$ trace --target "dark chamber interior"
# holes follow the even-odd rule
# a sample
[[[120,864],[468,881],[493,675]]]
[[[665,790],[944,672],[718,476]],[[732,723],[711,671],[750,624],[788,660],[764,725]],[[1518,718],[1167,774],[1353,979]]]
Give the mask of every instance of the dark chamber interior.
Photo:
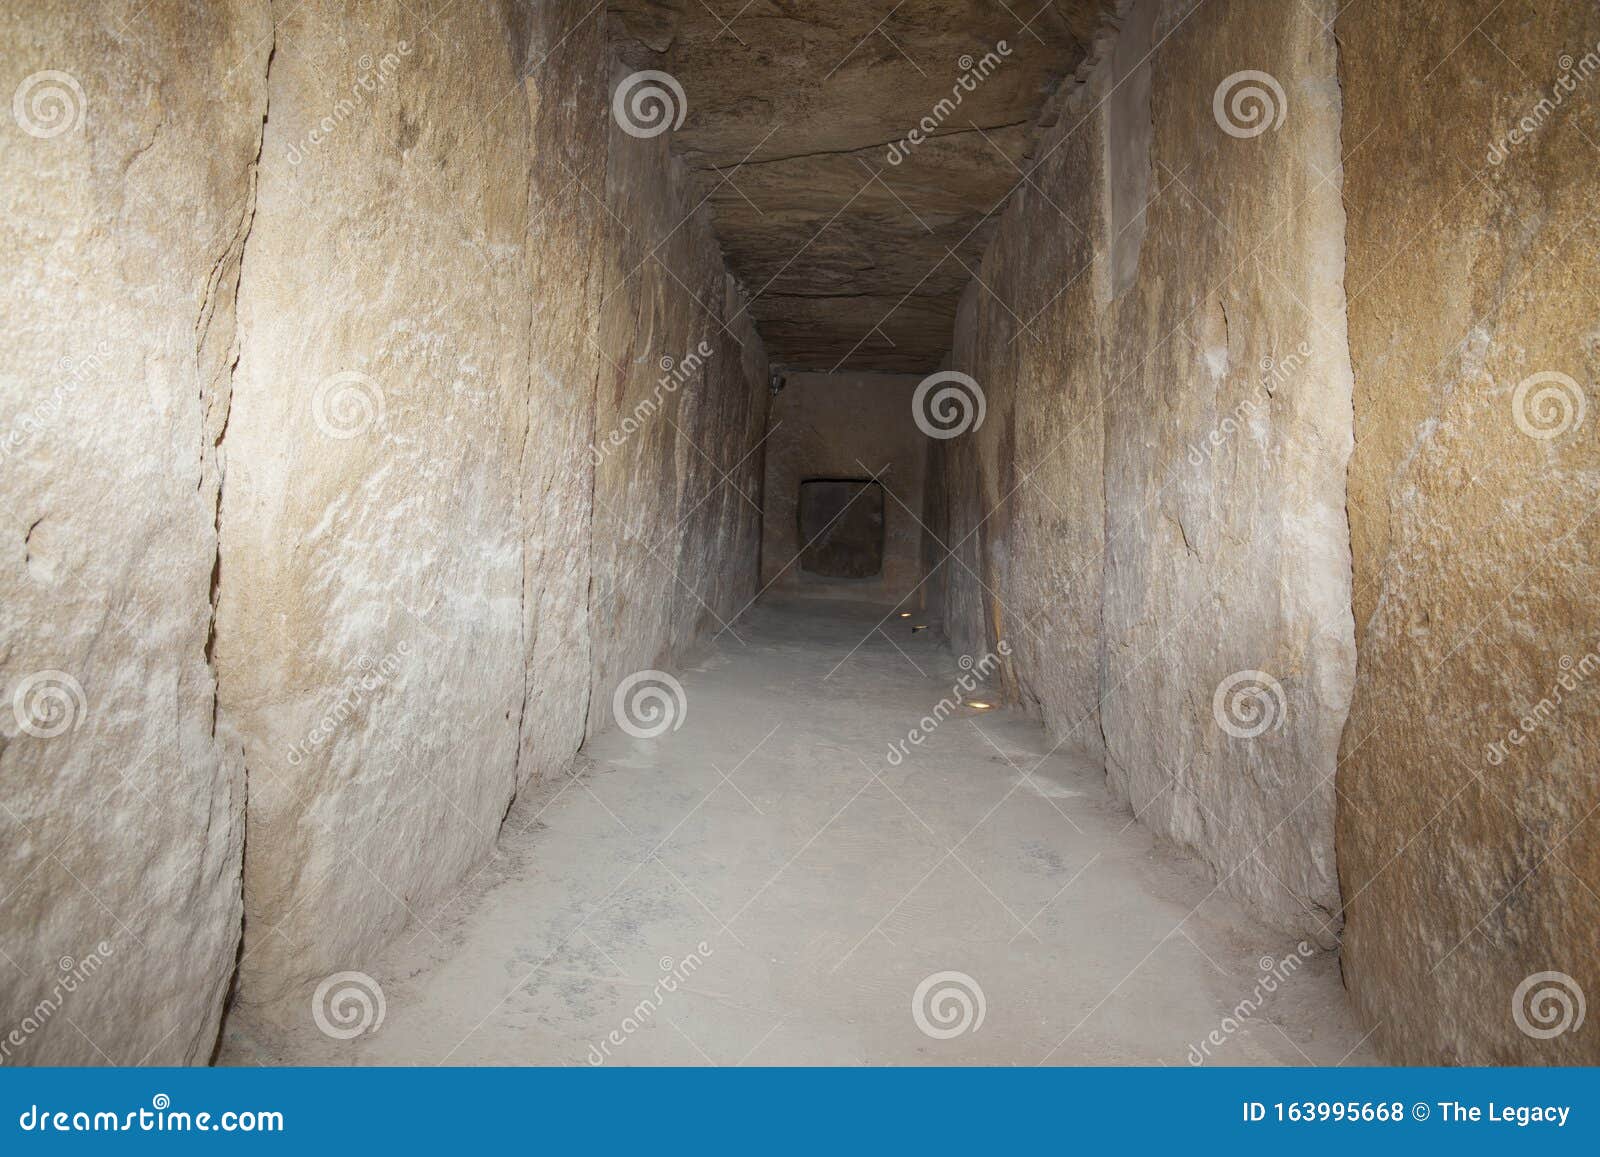
[[[814,479],[800,483],[798,508],[799,530],[803,547],[800,564],[803,571],[822,577],[843,579],[872,578],[882,572],[884,551],[884,499],[882,485],[869,479]]]

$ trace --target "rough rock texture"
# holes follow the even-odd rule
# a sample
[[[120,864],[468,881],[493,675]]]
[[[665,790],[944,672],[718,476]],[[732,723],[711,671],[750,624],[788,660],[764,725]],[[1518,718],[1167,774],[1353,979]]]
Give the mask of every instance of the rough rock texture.
[[[590,663],[590,536],[594,474],[592,455],[597,386],[604,363],[596,341],[597,309],[604,292],[603,259],[610,220],[597,199],[602,190],[611,122],[607,109],[608,64],[603,20],[586,18],[592,5],[563,0],[531,7],[523,72],[529,121],[530,203],[528,209],[528,271],[532,290],[528,402],[522,446],[524,694],[521,710],[518,788],[567,769],[584,736]]]
[[[728,275],[698,196],[669,150],[669,136],[637,139],[613,123],[604,186],[609,225],[597,346],[602,352],[594,434],[594,553],[590,608],[594,651],[589,735],[613,725],[613,695],[620,681],[641,670],[664,670],[682,662],[704,637],[722,632],[754,598],[760,527],[761,448],[768,399],[766,358],[737,286]],[[616,71],[613,87],[627,74]]]
[[[124,3],[7,5],[0,13],[0,86],[10,101],[0,129],[0,261],[7,284],[0,392],[0,832],[0,1063],[202,1063],[210,1056],[238,944],[245,791],[241,760],[214,737],[215,680],[208,661],[218,479],[214,445],[227,413],[239,250],[255,202],[254,166],[265,108],[264,72],[250,50],[268,31],[265,3]]]
[[[424,935],[489,849],[517,789],[567,767],[585,734],[610,725],[610,682],[642,666],[671,667],[755,595],[767,387],[765,354],[669,142],[624,135],[613,122],[605,15],[592,4],[269,3],[184,6],[118,5],[91,22],[59,5],[5,16],[8,92],[22,92],[0,139],[6,203],[4,251],[13,288],[5,376],[4,691],[23,705],[0,721],[7,858],[3,986],[7,1060],[205,1061],[236,969],[240,999],[302,1016],[316,980],[360,965],[408,920]],[[595,447],[650,391],[664,356],[697,362],[621,447]]]
[[[734,269],[756,296],[751,307],[777,363],[806,369],[933,370],[947,349],[956,302],[983,249],[986,224],[1016,180],[1016,165],[1032,146],[1034,114],[1059,79],[1075,67],[1109,4],[1106,0],[1067,0],[1012,6],[990,0],[882,0],[797,4],[789,0],[704,4],[694,0],[609,0],[621,54],[631,68],[666,71],[681,85],[687,109],[676,146],[696,172]],[[933,138],[904,147],[914,129]]]
[[[1600,247],[1593,192],[1600,127],[1600,9],[1556,0],[1409,6],[1357,0],[1340,14],[1350,248],[1348,273],[1357,424],[1349,487],[1359,652],[1357,689],[1340,761],[1339,860],[1346,915],[1345,980],[1385,1056],[1410,1063],[1599,1063],[1600,789],[1600,564],[1596,515],[1600,502],[1600,312],[1592,278]],[[1558,1001],[1586,993],[1587,1017],[1580,1029]],[[1541,372],[1566,376],[1531,385],[1519,398],[1519,384]]]
[[[242,998],[257,1001],[360,961],[487,853],[516,783],[518,715],[524,698],[520,462],[529,420],[526,105],[514,98],[519,62],[498,4],[455,10],[447,38],[433,36],[403,6],[315,1],[274,6],[278,24],[272,59],[258,208],[246,248],[239,309],[242,347],[226,435],[217,649],[225,722],[243,738],[250,792]],[[319,142],[312,133],[367,76],[385,75],[384,61],[398,61],[364,101]]]
[[[886,374],[787,374],[773,403],[766,452],[765,516],[761,555],[762,588],[868,601],[898,602],[915,591],[922,579],[922,516],[929,441],[915,423],[912,399],[921,379],[914,376]],[[799,537],[798,504],[801,481],[817,479],[877,479],[884,492],[884,558],[881,573],[866,579],[832,579],[809,573],[799,563],[804,544]]]
[[[727,486],[720,475],[755,448],[764,419],[765,364],[746,324],[744,357],[717,320],[735,311],[719,254],[703,223],[683,221],[693,203],[661,140],[639,140],[615,128],[608,108],[603,27],[579,5],[451,8],[444,36],[401,6],[312,3],[284,6],[273,63],[260,205],[246,254],[236,406],[227,432],[218,653],[226,718],[242,734],[252,788],[241,996],[265,1002],[360,962],[410,919],[424,928],[490,846],[517,787],[566,766],[585,733],[609,726],[614,682],[643,667],[668,668],[720,620],[754,589],[756,473],[747,463]],[[658,359],[695,348],[710,340],[706,368],[618,447],[605,440],[659,375]],[[352,114],[335,111],[367,70],[380,78]]]
[[[1329,4],[1139,2],[1123,9],[1124,37],[1064,103],[1058,131],[1041,141],[1038,170],[1016,195],[964,308],[952,365],[974,376],[989,396],[986,425],[948,444],[949,536],[958,553],[944,569],[955,644],[969,651],[1005,637],[1015,649],[1006,684],[1023,702],[1037,702],[1060,742],[1097,750],[1102,733],[1110,780],[1142,819],[1213,864],[1221,884],[1269,920],[1326,944],[1334,942],[1338,907],[1332,845],[1334,758],[1353,674],[1343,473],[1350,445],[1350,384],[1342,294],[1343,216],[1339,195],[1339,105]],[[1226,133],[1212,106],[1223,78],[1252,67],[1271,67],[1288,104],[1282,125],[1250,138]]]

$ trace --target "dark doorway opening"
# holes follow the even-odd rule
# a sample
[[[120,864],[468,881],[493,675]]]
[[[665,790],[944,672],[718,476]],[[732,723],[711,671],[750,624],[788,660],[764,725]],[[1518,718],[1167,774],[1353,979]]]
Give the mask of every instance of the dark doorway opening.
[[[884,553],[884,498],[882,485],[870,479],[811,479],[800,483],[798,509],[800,541],[804,544],[800,559],[801,570],[821,577],[845,579],[874,578],[882,572]]]

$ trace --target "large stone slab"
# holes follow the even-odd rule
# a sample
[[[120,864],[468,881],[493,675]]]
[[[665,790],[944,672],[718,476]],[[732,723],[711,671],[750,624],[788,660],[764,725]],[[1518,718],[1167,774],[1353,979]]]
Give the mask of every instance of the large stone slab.
[[[1121,30],[1057,110],[1058,129],[1041,140],[1036,169],[1015,193],[962,310],[951,364],[977,379],[989,399],[986,424],[945,447],[951,562],[944,567],[953,640],[966,651],[1007,639],[1016,653],[1004,669],[1008,693],[1039,710],[1060,742],[1105,754],[1111,783],[1140,818],[1212,865],[1219,883],[1268,920],[1330,946],[1338,935],[1338,902],[1332,846],[1334,759],[1353,677],[1344,470],[1350,446],[1350,389],[1342,283],[1344,217],[1339,195],[1339,104],[1328,6],[1140,1],[1122,5]],[[1274,71],[1262,90],[1275,106],[1259,133],[1240,121],[1231,97],[1248,69]]]
[[[244,255],[234,404],[225,435],[217,647],[225,725],[243,742],[250,792],[241,998],[255,1002],[306,989],[328,973],[360,967],[366,953],[435,905],[490,848],[517,781],[518,722],[525,696],[522,453],[539,420],[529,403],[528,118],[509,4],[455,9],[442,32],[404,6],[315,0],[274,6],[275,36],[259,47],[254,67],[270,59],[270,114],[261,152],[259,202]]]
[[[452,9],[442,30],[401,7],[313,3],[285,8],[272,58],[272,114],[263,151],[262,201],[246,254],[238,399],[227,433],[219,651],[226,717],[243,739],[252,787],[242,994],[250,1002],[309,995],[322,976],[353,968],[409,921],[424,936],[447,914],[460,882],[488,853],[516,789],[567,767],[585,732],[609,726],[611,683],[641,668],[670,668],[753,595],[765,360],[705,222],[686,219],[695,205],[665,141],[626,135],[611,115],[604,24],[590,5]],[[614,446],[607,439],[662,375],[659,359],[675,355],[697,367],[653,423]]]
[[[246,785],[239,750],[216,736],[216,688],[210,660],[219,473],[215,445],[228,417],[240,251],[256,205],[255,163],[266,105],[264,61],[252,49],[270,34],[266,3],[229,0],[201,5],[130,1],[89,6],[39,1],[0,10],[0,87],[8,101],[0,133],[0,264],[6,272],[6,323],[0,345],[0,713],[0,1064],[201,1064],[209,1058],[237,955]]]
[[[615,128],[605,197],[619,219],[626,209],[628,226],[613,231],[616,242],[608,252],[598,343],[605,352],[596,402],[592,694],[589,735],[614,725],[613,696],[619,683],[640,671],[665,670],[683,662],[702,640],[729,627],[754,598],[760,517],[761,443],[768,398],[766,359],[738,287],[728,278],[710,228],[665,140],[639,140]]]
[[[1357,0],[1339,14],[1350,240],[1349,273],[1357,430],[1349,483],[1359,660],[1355,699],[1341,754],[1338,849],[1347,920],[1343,972],[1385,1055],[1414,1064],[1592,1064],[1600,1062],[1600,959],[1595,952],[1600,889],[1600,687],[1600,564],[1595,516],[1600,502],[1600,313],[1592,278],[1600,247],[1593,186],[1600,127],[1600,10],[1560,1],[1404,6]]]
[[[1105,680],[1101,713],[1111,779],[1147,821],[1212,864],[1221,884],[1269,920],[1328,947],[1337,941],[1339,904],[1332,841],[1335,757],[1354,674],[1345,472],[1351,444],[1351,388],[1344,311],[1344,212],[1340,197],[1340,109],[1331,3],[1271,5],[1235,0],[1201,5],[1164,3],[1151,27],[1151,189],[1136,270],[1115,304],[1106,377]]]

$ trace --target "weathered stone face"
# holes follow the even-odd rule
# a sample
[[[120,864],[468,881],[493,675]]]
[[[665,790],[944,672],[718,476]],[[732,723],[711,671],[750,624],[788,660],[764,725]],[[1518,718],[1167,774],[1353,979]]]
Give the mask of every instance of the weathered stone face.
[[[8,264],[22,291],[8,350],[7,413],[29,414],[5,459],[5,502],[16,523],[6,597],[5,692],[28,691],[40,713],[3,732],[8,878],[4,938],[20,969],[1,976],[8,1025],[71,980],[60,1018],[39,1027],[16,1057],[67,1062],[205,1061],[237,963],[239,999],[303,1017],[318,979],[355,968],[408,921],[431,927],[487,853],[517,788],[568,766],[586,730],[610,726],[610,684],[643,666],[670,667],[754,596],[767,373],[763,350],[682,172],[661,142],[621,134],[611,113],[604,15],[587,3],[473,5],[433,28],[404,5],[309,2],[271,6],[129,5],[86,30],[80,13],[41,5],[6,25],[8,42],[37,44],[17,75],[69,66],[89,105],[82,128],[51,139],[5,125]],[[615,448],[603,440],[654,386],[662,357],[697,360],[663,407]],[[627,536],[643,520],[653,552]]]
[[[403,6],[371,4],[356,12],[313,0],[280,13],[275,43],[260,46],[257,68],[271,55],[269,118],[261,155],[259,204],[245,250],[234,405],[225,437],[217,653],[225,724],[242,739],[251,789],[241,996],[258,1001],[359,962],[488,851],[516,782],[518,722],[524,698],[520,460],[530,429],[527,106],[515,98],[518,62],[507,24],[489,7],[459,14],[449,39],[434,39]]]
[[[972,0],[920,0],[915,5],[765,1],[743,6],[637,0],[609,0],[621,58],[633,69],[665,71],[682,87],[687,117],[673,138],[713,210],[730,265],[755,296],[750,308],[777,362],[806,369],[931,370],[948,350],[956,303],[984,248],[986,221],[1017,181],[1017,165],[1032,147],[1034,116],[1058,80],[1075,68],[1109,4],[1104,0],[1061,0],[1023,10]]]
[[[920,379],[905,375],[824,374],[787,373],[782,388],[773,400],[769,437],[766,443],[765,515],[762,549],[762,586],[768,590],[894,603],[917,591],[921,580],[922,510],[929,439],[916,426],[912,401]],[[883,490],[883,562],[877,573],[855,578],[830,577],[809,571],[802,563],[807,541],[800,536],[799,500],[801,483],[810,479],[876,480]]]
[[[0,362],[0,1032],[0,1062],[201,1063],[210,1056],[230,990],[243,1017],[303,1016],[319,979],[363,966],[407,922],[428,935],[490,852],[509,803],[614,722],[618,689],[682,664],[769,589],[941,609],[957,653],[1001,656],[996,680],[1060,742],[1091,754],[1135,817],[1201,858],[1261,918],[1343,952],[1345,978],[1383,1053],[1402,1062],[1583,1063],[1600,1059],[1594,930],[1600,914],[1600,621],[1596,620],[1600,362],[1593,182],[1600,139],[1600,12],[1560,0],[1401,5],[1380,0],[1119,0],[1055,0],[1027,19],[980,0],[832,4],[766,0],[720,14],[693,0],[406,5],[373,0],[128,0],[93,7],[40,0],[1,12],[0,251],[10,289]],[[883,499],[853,548],[806,568],[799,487],[812,479]],[[642,70],[670,104],[629,103]]]
[[[245,787],[239,752],[215,737],[215,683],[209,659],[219,471],[214,446],[228,416],[240,247],[256,205],[254,169],[267,94],[249,49],[268,32],[266,4],[149,5],[109,4],[89,19],[79,5],[8,5],[0,15],[0,86],[8,98],[0,128],[0,257],[8,284],[0,380],[0,797],[0,937],[4,1064],[194,1064],[210,1057],[238,940]]]
[[[989,397],[986,424],[944,451],[953,561],[944,567],[953,639],[963,651],[1010,642],[1009,690],[1041,711],[1059,742],[1106,754],[1108,777],[1141,819],[1206,859],[1222,886],[1269,920],[1328,946],[1336,942],[1338,901],[1332,847],[1334,758],[1353,676],[1343,472],[1350,445],[1350,388],[1340,278],[1343,254],[1334,45],[1314,5],[1129,4],[1121,39],[1060,113],[1061,130],[1040,142],[1040,168],[1014,197],[962,311],[952,365],[971,374]],[[1270,61],[1289,103],[1280,129],[1247,139],[1228,133],[1212,109],[1218,84],[1253,60]]]
[[[613,725],[613,696],[621,681],[642,670],[663,670],[683,661],[698,641],[721,631],[755,597],[755,560],[760,524],[760,451],[768,400],[766,358],[737,286],[729,279],[707,221],[666,136],[639,139],[612,123],[604,188],[610,225],[604,252],[603,300],[597,307],[597,346],[604,351],[598,370],[595,438],[593,579],[589,594],[593,650],[590,735]]]
[[[641,140],[620,131],[607,107],[604,29],[573,7],[538,12],[525,30],[491,7],[451,20],[451,37],[436,40],[401,6],[345,27],[339,5],[310,2],[284,19],[273,65],[273,111],[263,152],[263,201],[247,248],[240,383],[227,441],[219,647],[225,715],[243,736],[253,784],[241,990],[245,1000],[268,1000],[358,962],[411,919],[425,924],[488,850],[517,786],[566,766],[584,735],[610,726],[614,685],[640,668],[668,668],[754,594],[754,502],[721,479],[756,446],[764,420],[765,366],[753,329],[723,327],[737,309],[717,248],[662,140]],[[356,83],[354,47],[395,70],[334,132],[317,137],[318,120]],[[634,427],[625,423],[661,376],[662,358],[703,362]],[[369,406],[350,429],[334,406],[340,390]],[[747,459],[733,477],[750,495],[759,478]]]
[[[1358,0],[1340,14],[1350,246],[1348,274],[1357,419],[1350,492],[1360,673],[1340,765],[1339,861],[1346,914],[1345,981],[1387,1057],[1411,1063],[1595,1064],[1600,1058],[1600,958],[1596,952],[1600,872],[1600,685],[1600,565],[1594,516],[1600,493],[1600,309],[1592,283],[1600,236],[1592,211],[1600,121],[1600,11],[1588,3],[1404,5]],[[1582,1028],[1555,1000],[1586,992],[1589,1013]]]

